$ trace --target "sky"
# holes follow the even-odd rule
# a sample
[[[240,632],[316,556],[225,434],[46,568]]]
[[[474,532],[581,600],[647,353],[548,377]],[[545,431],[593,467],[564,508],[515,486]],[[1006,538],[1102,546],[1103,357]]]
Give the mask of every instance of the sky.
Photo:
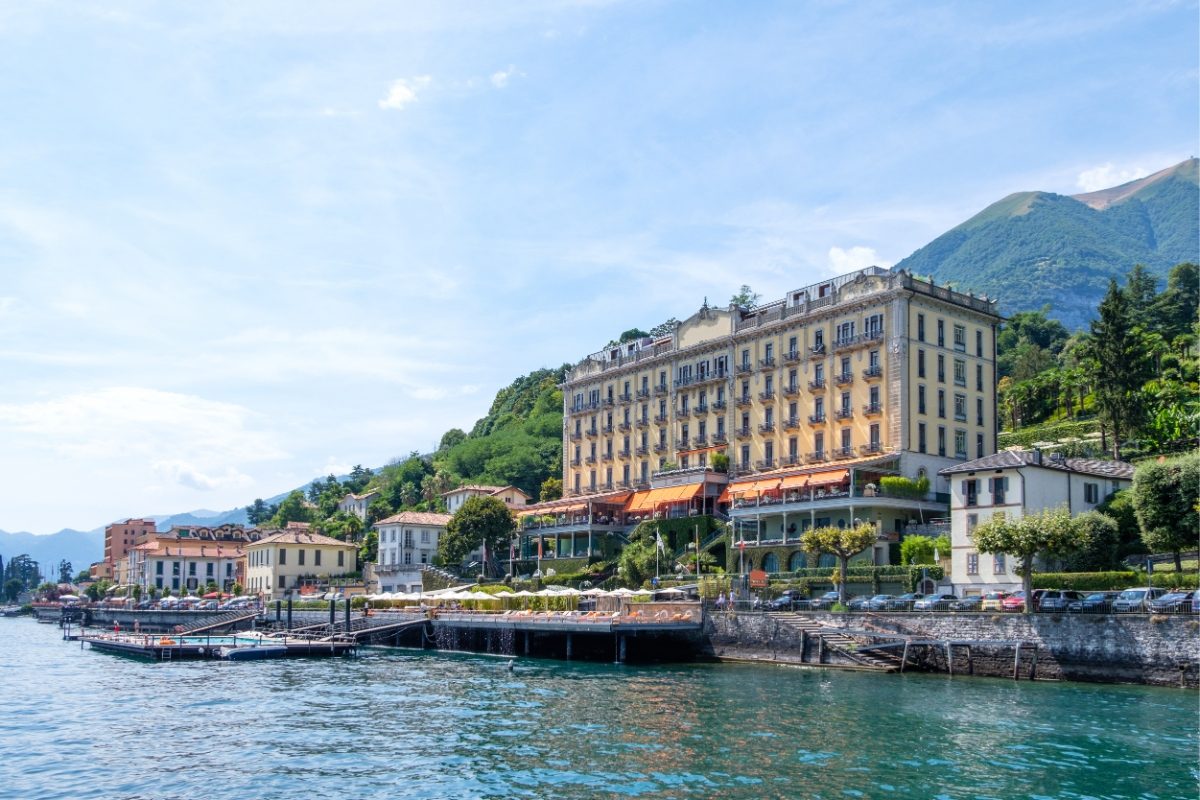
[[[429,453],[449,427],[471,428],[501,388],[531,370],[576,362],[625,330],[687,317],[706,300],[722,306],[745,283],[769,300],[828,275],[897,261],[1008,193],[1029,190],[1079,193],[1125,182],[1197,155],[1200,114],[1196,2],[602,2],[121,2],[31,2],[0,5],[0,380],[0,530],[41,532],[93,528],[124,517],[242,506],[358,464],[375,467],[415,450]]]

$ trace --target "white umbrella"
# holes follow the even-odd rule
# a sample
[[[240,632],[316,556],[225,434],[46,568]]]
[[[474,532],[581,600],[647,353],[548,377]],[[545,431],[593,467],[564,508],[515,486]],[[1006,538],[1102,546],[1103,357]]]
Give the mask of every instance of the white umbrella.
[[[58,600],[77,600],[81,599],[76,595],[70,594],[62,594],[64,595],[59,595]]]
[[[519,597],[526,598],[538,596],[536,594],[527,590],[522,590],[512,594],[511,597]]]
[[[479,591],[469,592],[463,594],[463,599],[470,600],[474,600],[491,601],[497,599],[492,595]]]
[[[605,590],[598,588],[593,588],[581,592],[582,595],[587,596],[608,596],[611,594]]]
[[[656,593],[661,594],[680,595],[684,595],[687,593],[677,588],[671,587],[657,591]]]

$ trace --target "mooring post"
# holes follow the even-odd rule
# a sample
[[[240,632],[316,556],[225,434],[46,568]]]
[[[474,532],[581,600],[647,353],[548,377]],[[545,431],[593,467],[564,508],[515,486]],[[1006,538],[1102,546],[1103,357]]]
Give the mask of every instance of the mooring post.
[[[530,631],[524,631],[524,653],[526,656],[530,655]]]
[[[972,648],[971,644],[966,646],[967,651],[968,669],[968,674],[973,676],[973,661]]]
[[[625,663],[626,657],[626,638],[622,635],[618,635],[619,647],[619,652],[618,663]]]
[[[1029,679],[1035,681],[1038,662],[1038,649],[1035,643],[1034,647],[1033,656],[1030,671]]]
[[[903,673],[907,662],[907,655],[909,647],[909,641],[906,639],[904,642],[902,654],[902,659],[899,672]]]
[[[282,601],[276,599],[275,606],[275,621],[277,624],[281,622],[282,606]]]
[[[947,663],[949,675],[954,676],[954,671],[952,643],[947,641],[945,646]]]
[[[1020,659],[1021,643],[1019,642],[1015,645],[1014,653],[1013,680],[1019,680],[1019,665]]]
[[[800,659],[801,663],[805,663],[806,636],[806,632],[801,628],[800,635]]]
[[[332,634],[335,623],[336,617],[336,601],[331,599],[329,607],[329,621],[330,631]]]
[[[570,661],[572,658],[572,647],[573,643],[572,634],[568,633],[566,637],[566,660]]]
[[[289,593],[287,600],[287,629],[289,633],[293,626],[293,599]]]
[[[344,619],[346,632],[349,633],[351,625],[351,599],[348,597],[345,598]]]
[[[823,663],[824,639],[819,636],[818,640],[817,664]]]

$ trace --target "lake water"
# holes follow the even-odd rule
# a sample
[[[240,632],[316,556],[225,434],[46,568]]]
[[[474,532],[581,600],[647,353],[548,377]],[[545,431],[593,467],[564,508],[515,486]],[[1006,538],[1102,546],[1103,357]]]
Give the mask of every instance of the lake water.
[[[919,675],[881,675],[737,665],[618,666],[518,659],[510,673],[505,659],[372,648],[355,659],[153,663],[110,655],[62,641],[57,627],[0,619],[0,796],[7,798],[181,798],[207,800],[262,798],[596,798],[1197,798],[1197,693],[1154,688],[1042,683]]]

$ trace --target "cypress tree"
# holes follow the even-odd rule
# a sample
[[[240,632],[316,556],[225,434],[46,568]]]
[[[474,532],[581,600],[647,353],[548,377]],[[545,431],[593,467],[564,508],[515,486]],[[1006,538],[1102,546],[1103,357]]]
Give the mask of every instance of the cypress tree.
[[[1120,443],[1123,435],[1127,437],[1139,424],[1142,412],[1141,388],[1150,376],[1150,361],[1140,334],[1135,328],[1127,295],[1119,289],[1115,280],[1110,280],[1109,288],[1098,309],[1098,318],[1091,323],[1092,349],[1096,363],[1095,390],[1097,404],[1101,419],[1108,424],[1113,433],[1113,458],[1120,459]]]

